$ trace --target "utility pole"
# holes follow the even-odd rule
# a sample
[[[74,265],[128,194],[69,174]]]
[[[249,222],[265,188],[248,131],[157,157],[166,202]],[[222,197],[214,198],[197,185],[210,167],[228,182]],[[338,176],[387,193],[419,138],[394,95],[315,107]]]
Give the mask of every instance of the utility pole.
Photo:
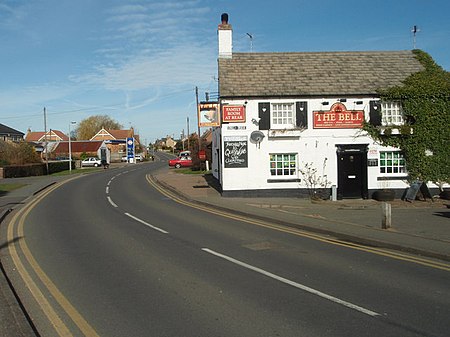
[[[201,143],[200,126],[200,115],[199,108],[198,91],[198,87],[196,87],[196,100],[197,112],[198,130],[198,151],[202,150],[201,149]]]
[[[187,149],[190,150],[190,137],[189,122],[189,117],[187,117],[187,133],[188,145]]]
[[[45,154],[46,166],[46,173],[48,176],[49,172],[48,159],[47,142],[47,126],[46,113],[46,109],[45,106],[43,111],[44,113],[44,145]]]

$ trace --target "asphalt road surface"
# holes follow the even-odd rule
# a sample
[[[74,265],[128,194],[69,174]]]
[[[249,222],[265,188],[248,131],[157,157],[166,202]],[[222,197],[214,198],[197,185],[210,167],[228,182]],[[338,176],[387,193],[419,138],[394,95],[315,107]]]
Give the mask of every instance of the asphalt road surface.
[[[13,281],[41,336],[181,336],[190,337],[249,336],[393,336],[450,336],[450,275],[448,271],[391,258],[388,252],[383,256],[314,239],[290,230],[285,231],[236,218],[207,212],[176,202],[153,187],[145,177],[154,169],[167,169],[167,162],[152,162],[103,171],[72,180],[53,190],[49,189],[39,202],[29,207],[17,216],[9,231],[10,240],[19,242],[6,263],[16,263],[18,272]]]

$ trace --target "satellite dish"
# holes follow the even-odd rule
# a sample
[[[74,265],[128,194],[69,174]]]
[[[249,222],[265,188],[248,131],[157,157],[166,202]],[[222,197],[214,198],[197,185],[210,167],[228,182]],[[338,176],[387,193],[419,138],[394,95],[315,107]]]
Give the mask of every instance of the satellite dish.
[[[250,140],[255,143],[258,144],[262,141],[265,136],[262,131],[253,131],[250,136]]]

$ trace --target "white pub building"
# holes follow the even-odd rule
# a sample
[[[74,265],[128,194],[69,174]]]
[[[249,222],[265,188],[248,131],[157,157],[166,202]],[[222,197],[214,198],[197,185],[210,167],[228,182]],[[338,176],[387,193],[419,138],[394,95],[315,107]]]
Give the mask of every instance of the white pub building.
[[[399,85],[411,74],[424,69],[411,51],[325,52],[253,53],[232,53],[232,28],[228,21],[228,14],[222,14],[222,22],[218,27],[218,49],[219,101],[221,109],[221,125],[213,128],[212,165],[213,176],[221,183],[222,196],[308,196],[313,187],[322,197],[351,198],[371,198],[377,189],[396,189],[396,197],[401,197],[408,187],[405,163],[401,152],[397,148],[384,147],[374,142],[362,129],[363,120],[378,126],[404,124],[401,105],[396,102],[380,102],[377,90]]]

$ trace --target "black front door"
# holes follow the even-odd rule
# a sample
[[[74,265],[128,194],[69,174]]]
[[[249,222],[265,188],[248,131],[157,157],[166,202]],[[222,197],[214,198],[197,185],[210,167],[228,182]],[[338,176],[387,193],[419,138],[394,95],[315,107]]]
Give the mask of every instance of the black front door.
[[[367,187],[367,145],[338,145],[337,157],[338,161],[338,199],[347,198],[367,198],[368,194]]]

